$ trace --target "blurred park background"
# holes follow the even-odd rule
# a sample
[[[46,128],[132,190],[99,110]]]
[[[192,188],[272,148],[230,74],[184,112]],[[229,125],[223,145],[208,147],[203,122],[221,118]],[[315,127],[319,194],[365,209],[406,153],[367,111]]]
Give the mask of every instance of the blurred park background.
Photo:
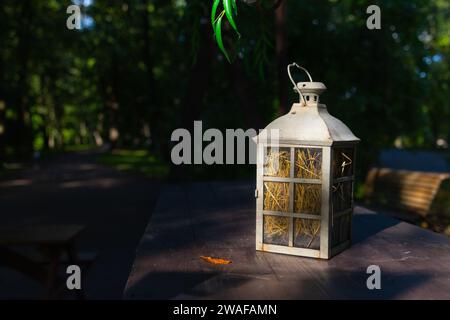
[[[183,1],[145,0],[127,1],[77,0],[83,13],[81,30],[69,30],[66,26],[68,1],[3,1],[0,12],[1,60],[0,71],[0,161],[3,167],[11,162],[26,161],[56,151],[85,148],[107,144],[110,149],[140,149],[149,151],[151,162],[168,161],[170,135],[173,129],[180,127],[191,128],[194,120],[203,120],[203,127],[230,128],[261,128],[288,109],[298,98],[293,92],[285,71],[288,62],[295,61],[307,67],[316,79],[325,83],[328,89],[323,99],[332,114],[345,122],[363,141],[359,154],[360,168],[364,170],[377,159],[377,153],[383,148],[397,147],[426,149],[447,152],[450,135],[449,78],[449,5],[447,1],[379,1],[382,11],[382,30],[367,30],[366,25],[368,1],[285,1],[275,12],[262,1],[260,6],[239,3],[238,25],[243,37],[239,40],[225,29],[225,45],[230,47],[233,63],[226,62],[214,42],[209,16],[211,8],[210,1]]]
[[[151,206],[159,189],[159,183],[166,180],[255,179],[254,165],[204,165],[175,167],[170,164],[171,132],[176,128],[192,129],[194,120],[203,120],[203,128],[262,128],[275,118],[285,113],[298,98],[286,74],[286,65],[294,61],[307,68],[315,80],[325,83],[328,89],[321,99],[328,107],[330,113],[348,125],[361,140],[357,156],[358,199],[364,194],[363,182],[369,168],[383,160],[407,169],[448,172],[450,129],[450,17],[449,2],[445,0],[386,0],[382,1],[342,0],[305,0],[259,1],[250,5],[239,0],[236,22],[242,35],[239,40],[228,24],[224,24],[224,41],[233,62],[227,62],[215,43],[210,21],[212,0],[129,0],[125,1],[83,0],[72,1],[2,0],[0,11],[0,180],[15,177],[16,184],[3,184],[3,195],[9,192],[12,198],[3,199],[3,215],[15,216],[18,211],[29,211],[30,207],[19,208],[16,203],[30,200],[24,195],[38,174],[45,175],[46,183],[83,176],[89,168],[62,175],[66,164],[87,162],[106,177],[91,176],[102,183],[81,186],[94,189],[105,188],[105,179],[117,174],[95,166],[104,165],[129,171],[151,183],[146,190],[140,190],[141,182],[120,190],[115,200],[139,189],[143,207],[146,191],[151,201],[145,205]],[[47,203],[37,209],[50,213],[53,200],[63,212],[75,201],[78,206],[69,221],[74,221],[83,204],[89,205],[99,201],[86,195],[55,201],[54,197],[65,187],[58,185],[47,190]],[[366,9],[371,3],[381,6],[381,30],[368,30]],[[72,4],[81,5],[81,30],[68,30],[66,8]],[[135,227],[136,238],[130,242],[130,248],[137,241],[151,211],[150,206]],[[408,168],[417,153],[431,155],[413,168]],[[104,207],[99,206],[95,209],[99,216]],[[111,198],[106,192],[103,201]]]

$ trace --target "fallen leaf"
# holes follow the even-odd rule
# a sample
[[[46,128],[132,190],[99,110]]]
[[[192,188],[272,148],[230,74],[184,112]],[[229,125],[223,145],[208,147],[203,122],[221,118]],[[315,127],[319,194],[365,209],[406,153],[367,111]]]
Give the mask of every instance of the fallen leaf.
[[[200,256],[201,259],[209,263],[214,264],[225,264],[223,265],[231,264],[232,262],[232,261],[224,259],[219,258],[215,258],[208,256]]]

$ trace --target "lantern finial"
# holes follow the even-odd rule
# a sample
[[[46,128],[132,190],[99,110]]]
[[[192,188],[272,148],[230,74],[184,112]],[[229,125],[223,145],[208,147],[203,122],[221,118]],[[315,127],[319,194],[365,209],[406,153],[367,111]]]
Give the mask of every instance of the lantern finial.
[[[299,66],[297,63],[293,62],[287,66],[288,75],[294,86],[294,90],[299,94],[300,98],[300,103],[304,106],[310,105],[312,104],[317,105],[319,102],[319,95],[327,89],[324,84],[320,82],[314,82],[311,76],[307,70],[303,67]],[[300,82],[296,84],[291,75],[290,68],[294,66],[304,71],[307,75],[310,81],[308,82]]]

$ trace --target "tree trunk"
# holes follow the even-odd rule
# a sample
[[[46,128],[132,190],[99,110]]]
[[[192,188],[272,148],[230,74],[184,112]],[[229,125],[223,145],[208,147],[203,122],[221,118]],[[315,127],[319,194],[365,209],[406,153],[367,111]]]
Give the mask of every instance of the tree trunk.
[[[177,124],[191,132],[191,136],[193,137],[193,122],[198,119],[201,109],[200,107],[205,93],[208,89],[211,73],[211,64],[213,56],[213,46],[211,34],[211,27],[207,22],[200,25],[200,40],[198,55],[195,63],[190,72],[189,78],[187,81],[186,91],[181,102],[181,123]],[[186,171],[181,165],[171,165],[170,178],[173,179],[182,179],[186,178]],[[203,15],[205,15],[210,5],[202,5]]]
[[[187,128],[193,127],[193,121],[196,120],[200,113],[200,109],[199,106],[203,96],[206,91],[207,90],[211,72],[211,68],[212,50],[210,38],[210,30],[209,25],[205,26],[202,26],[202,48],[199,50],[197,63],[194,66],[190,73],[185,96],[182,101],[182,119],[183,125]]]
[[[151,42],[149,30],[150,30],[149,19],[150,19],[148,11],[149,0],[142,0],[143,10],[143,26],[142,24],[144,43],[142,51],[143,60],[146,66],[147,74],[147,86],[149,94],[147,101],[150,109],[149,116],[150,129],[152,142],[151,145],[152,151],[161,152],[161,145],[163,144],[161,140],[161,125],[160,127],[161,109],[160,100],[157,93],[157,84],[154,78],[153,72],[154,64],[154,60],[151,51]],[[139,125],[143,126],[144,122]]]
[[[17,110],[18,114],[16,124],[14,129],[15,145],[17,149],[17,155],[20,159],[24,160],[31,157],[33,140],[30,124],[30,117],[28,107],[28,67],[30,52],[30,26],[32,18],[32,2],[23,1],[20,13],[21,18],[21,22],[18,36],[19,40],[17,52],[19,67],[18,80],[16,93],[16,97],[14,105],[17,106]]]
[[[258,110],[255,101],[256,96],[248,77],[246,76],[243,64],[240,59],[236,59],[236,61],[230,66],[231,72],[231,81],[233,84],[235,93],[243,113],[244,114],[245,124],[247,128],[252,128],[257,130],[262,129],[263,123],[263,118],[261,114],[261,110]]]
[[[0,167],[5,159],[5,154],[6,140],[5,136],[6,126],[6,108],[8,105],[6,100],[7,100],[5,89],[0,85]],[[5,83],[5,76],[4,59],[3,54],[0,58],[0,83]]]
[[[278,79],[279,111],[280,114],[284,114],[287,112],[288,104],[288,89],[289,87],[286,75],[287,59],[287,50],[286,27],[286,1],[281,1],[278,7],[275,11],[275,29],[277,69]]]

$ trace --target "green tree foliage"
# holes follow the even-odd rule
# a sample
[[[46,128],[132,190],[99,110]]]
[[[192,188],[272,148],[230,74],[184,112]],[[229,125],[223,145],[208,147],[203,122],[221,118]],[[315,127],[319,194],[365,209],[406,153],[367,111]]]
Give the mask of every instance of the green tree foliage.
[[[193,120],[203,119],[205,127],[231,128],[262,127],[278,115],[280,100],[276,42],[273,1],[259,1],[250,5],[235,1],[174,0],[82,1],[83,25],[82,30],[67,30],[66,25],[68,1],[23,1],[3,0],[0,10],[0,159],[27,158],[35,151],[58,149],[71,145],[108,143],[112,146],[145,147],[164,156],[169,156],[170,131],[179,126],[191,128]],[[420,0],[378,1],[382,15],[382,30],[366,29],[366,8],[372,2],[347,0],[285,0],[286,4],[286,51],[289,62],[294,61],[308,68],[316,80],[324,82],[329,88],[322,100],[328,105],[331,113],[346,122],[363,141],[360,159],[366,168],[374,158],[378,149],[400,143],[406,147],[435,148],[437,139],[450,140],[449,125],[450,107],[448,103],[450,79],[449,62],[449,2],[444,0]],[[216,43],[219,35],[232,63],[227,62]],[[211,8],[216,2],[218,8],[211,22]],[[290,102],[297,100],[296,95],[291,91]]]

